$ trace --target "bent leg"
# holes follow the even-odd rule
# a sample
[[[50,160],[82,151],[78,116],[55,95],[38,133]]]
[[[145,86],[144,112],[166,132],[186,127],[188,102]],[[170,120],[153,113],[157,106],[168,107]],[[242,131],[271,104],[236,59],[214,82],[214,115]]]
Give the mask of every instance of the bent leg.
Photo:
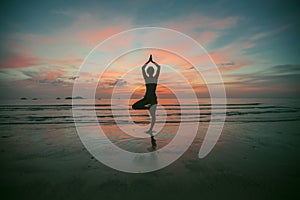
[[[144,98],[138,101],[132,105],[132,109],[148,109],[150,108],[145,106],[148,104],[146,100]]]

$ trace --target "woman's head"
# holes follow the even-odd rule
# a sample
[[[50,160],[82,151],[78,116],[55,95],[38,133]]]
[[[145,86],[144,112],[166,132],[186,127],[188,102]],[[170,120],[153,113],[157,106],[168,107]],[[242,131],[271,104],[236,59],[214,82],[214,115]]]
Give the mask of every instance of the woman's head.
[[[154,72],[154,68],[151,66],[150,65],[147,69],[147,72],[150,77],[153,77]]]

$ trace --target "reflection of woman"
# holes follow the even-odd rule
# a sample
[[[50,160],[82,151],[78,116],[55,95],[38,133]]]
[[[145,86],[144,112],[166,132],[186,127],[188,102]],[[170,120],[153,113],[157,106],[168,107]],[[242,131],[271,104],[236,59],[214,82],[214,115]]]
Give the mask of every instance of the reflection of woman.
[[[143,65],[142,70],[142,71],[146,86],[146,92],[144,98],[138,101],[132,105],[133,110],[134,109],[148,109],[150,113],[151,117],[151,126],[149,130],[146,132],[152,132],[153,127],[155,123],[156,118],[155,115],[157,103],[157,99],[156,92],[157,83],[160,72],[160,68],[161,68],[157,63],[152,60],[152,55],[150,55],[149,60]],[[154,74],[154,68],[151,66],[149,66],[146,71],[147,64],[151,62],[157,67],[155,75]]]

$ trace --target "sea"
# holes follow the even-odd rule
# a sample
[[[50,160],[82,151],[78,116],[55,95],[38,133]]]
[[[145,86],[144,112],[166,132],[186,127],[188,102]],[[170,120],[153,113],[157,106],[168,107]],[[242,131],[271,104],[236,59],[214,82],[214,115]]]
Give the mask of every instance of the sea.
[[[76,104],[72,106],[72,100],[2,100],[0,103],[0,125],[9,125],[20,126],[26,124],[32,124],[36,125],[49,124],[57,125],[62,124],[69,124],[71,127],[74,123],[74,117],[72,114],[72,109],[81,110],[82,114],[76,123],[88,124],[93,116],[83,114],[89,110],[95,110],[97,115],[97,119],[101,125],[108,125],[117,123],[130,124],[132,118],[136,119],[133,121],[140,124],[150,124],[148,112],[144,111],[133,111],[130,105],[137,100],[131,100],[129,103],[124,100],[114,100],[112,105],[111,100],[107,99],[97,100],[89,100],[83,99],[81,100],[76,100]],[[179,102],[173,99],[161,99],[157,108],[156,117],[157,115],[156,123],[185,123],[218,121],[218,115],[222,116],[226,114],[226,123],[239,123],[262,122],[295,121],[300,121],[300,108],[299,99],[263,99],[259,98],[239,99],[227,99],[226,104],[211,104],[209,99],[204,98],[195,103],[188,99]],[[113,109],[118,114],[112,114]],[[210,110],[214,109],[213,115]]]

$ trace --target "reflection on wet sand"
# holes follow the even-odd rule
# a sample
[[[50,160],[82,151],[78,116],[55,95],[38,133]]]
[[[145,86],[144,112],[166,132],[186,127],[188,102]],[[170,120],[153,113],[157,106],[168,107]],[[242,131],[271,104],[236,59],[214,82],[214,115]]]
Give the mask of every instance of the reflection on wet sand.
[[[157,147],[156,140],[153,134],[153,131],[147,131],[147,134],[149,134],[151,139],[151,148],[148,148],[149,151],[155,151]]]

